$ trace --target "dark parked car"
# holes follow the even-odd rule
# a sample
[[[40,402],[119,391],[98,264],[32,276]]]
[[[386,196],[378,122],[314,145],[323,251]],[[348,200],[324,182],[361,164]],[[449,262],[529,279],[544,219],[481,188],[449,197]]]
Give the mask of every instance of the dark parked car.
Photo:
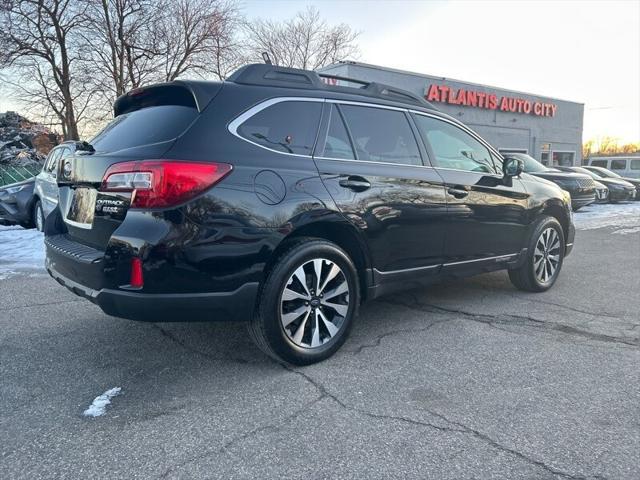
[[[583,173],[591,176],[595,180],[605,185],[609,190],[609,202],[627,201],[632,200],[636,197],[636,190],[633,184],[621,179],[613,178],[607,178],[601,177],[595,173],[583,167],[561,167],[559,166],[555,168],[565,171]]]
[[[151,321],[246,320],[255,342],[269,355],[296,364],[314,363],[332,355],[346,339],[361,302],[393,291],[423,285],[445,277],[459,277],[506,268],[516,288],[537,292],[549,289],[557,279],[565,256],[572,250],[574,235],[569,195],[556,186],[521,174],[522,161],[502,158],[497,151],[459,121],[439,112],[418,96],[373,82],[358,88],[326,84],[316,72],[252,64],[237,71],[225,82],[177,81],[134,90],[114,102],[115,119],[91,141],[96,153],[71,156],[61,163],[58,175],[59,205],[45,221],[48,272],[63,285],[95,303],[110,315]]]
[[[35,201],[33,196],[35,179],[31,177],[30,179],[0,187],[0,225],[20,225],[26,228],[32,228],[35,224]]]
[[[531,174],[531,175],[551,181],[570,193],[572,206],[573,210],[576,211],[580,208],[596,201],[596,186],[594,181],[589,175],[572,172],[565,172],[552,168],[547,167],[530,156],[522,153],[510,153],[506,156],[522,160],[524,164],[524,172]]]
[[[596,174],[601,178],[614,179],[620,179],[632,184],[636,189],[635,200],[640,200],[640,179],[636,178],[627,177],[623,177],[616,173],[612,171],[602,167],[592,166],[584,166],[584,168]]]

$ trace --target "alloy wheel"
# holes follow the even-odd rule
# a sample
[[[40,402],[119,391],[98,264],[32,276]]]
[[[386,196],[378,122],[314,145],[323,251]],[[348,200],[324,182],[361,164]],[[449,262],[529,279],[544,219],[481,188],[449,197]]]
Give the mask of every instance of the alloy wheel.
[[[280,316],[281,324],[287,336],[295,345],[305,348],[317,348],[332,340],[340,332],[349,310],[349,284],[344,272],[335,262],[322,258],[317,258],[305,262],[295,270],[286,283],[280,296]]]
[[[544,284],[550,281],[554,276],[560,264],[561,246],[559,236],[555,229],[550,227],[544,230],[536,243],[533,259],[534,274],[539,282]]]

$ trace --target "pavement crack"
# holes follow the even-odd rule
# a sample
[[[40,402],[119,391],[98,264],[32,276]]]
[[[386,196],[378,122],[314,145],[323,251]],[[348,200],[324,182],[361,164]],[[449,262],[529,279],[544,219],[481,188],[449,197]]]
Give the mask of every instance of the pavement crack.
[[[413,310],[430,313],[447,313],[459,315],[469,320],[493,326],[499,325],[508,326],[521,326],[537,328],[542,330],[553,331],[584,338],[596,341],[621,344],[634,347],[640,346],[640,339],[636,338],[627,338],[591,332],[571,326],[547,321],[524,315],[508,314],[488,314],[474,313],[463,310],[443,307],[437,305],[421,303],[415,299],[412,303],[400,302],[395,302],[387,300],[381,300],[384,302],[393,305],[399,305]]]
[[[523,453],[513,448],[503,445],[488,435],[481,432],[464,424],[450,419],[444,415],[427,409],[424,409],[430,414],[450,424],[458,427],[465,433],[473,436],[499,450],[517,457],[529,463],[537,466],[554,475],[573,480],[587,480],[597,478],[593,476],[587,477],[580,475],[574,475],[554,467],[542,461],[534,459]]]
[[[0,312],[5,312],[22,309],[27,308],[42,306],[58,305],[63,304],[71,303],[86,302],[82,299],[74,299],[72,300],[66,300],[50,302],[32,303],[24,305],[20,305],[6,308],[0,308]]]
[[[370,342],[359,345],[356,349],[352,351],[353,355],[359,355],[363,350],[380,346],[382,340],[386,338],[398,335],[404,334],[417,333],[424,332],[439,324],[448,321],[446,320],[439,320],[431,323],[427,326],[423,328],[407,329],[402,329],[392,330],[381,334],[377,336]]]
[[[195,354],[211,361],[236,363],[244,365],[248,364],[255,363],[240,357],[222,356],[217,356],[204,352],[189,345],[181,340],[173,334],[156,323],[150,324],[159,331],[163,336],[187,351]]]
[[[294,368],[287,364],[281,363],[280,365],[286,370],[301,377],[313,386],[318,392],[321,398],[328,398],[332,400],[343,409],[349,411],[361,414],[368,417],[376,419],[385,419],[403,422],[430,428],[440,431],[462,432],[459,429],[436,425],[426,422],[413,419],[407,417],[383,414],[378,414],[370,412],[354,407],[348,405],[333,394],[320,382],[303,372]]]
[[[597,317],[604,317],[621,320],[618,316],[617,316],[599,312],[592,312],[580,309],[566,305],[558,303],[550,302],[550,301],[535,299],[537,300],[528,300],[534,303],[540,303],[559,307],[567,310],[592,316]]]
[[[161,479],[167,478],[170,474],[183,467],[189,464],[206,458],[212,455],[221,454],[233,446],[243,442],[264,432],[276,432],[293,420],[305,412],[319,402],[325,398],[325,394],[320,394],[319,396],[307,402],[279,422],[265,425],[253,429],[237,436],[228,441],[216,450],[209,450],[198,455],[189,458],[177,464],[170,467],[157,477]]]
[[[454,421],[441,414],[425,409],[427,413],[445,422],[450,426],[437,425],[429,422],[418,420],[403,416],[373,413],[356,407],[350,406],[333,394],[320,382],[309,375],[286,364],[281,364],[281,366],[290,372],[302,377],[314,387],[320,394],[319,399],[326,398],[330,398],[338,405],[345,410],[361,414],[367,417],[379,420],[389,420],[402,422],[417,426],[430,428],[441,432],[456,433],[470,435],[480,440],[494,448],[514,456],[532,465],[539,467],[552,474],[560,477],[572,480],[584,480],[595,479],[596,477],[586,477],[578,475],[574,475],[554,467],[540,460],[537,460],[526,455],[513,448],[508,447],[491,438],[490,436],[456,421]]]

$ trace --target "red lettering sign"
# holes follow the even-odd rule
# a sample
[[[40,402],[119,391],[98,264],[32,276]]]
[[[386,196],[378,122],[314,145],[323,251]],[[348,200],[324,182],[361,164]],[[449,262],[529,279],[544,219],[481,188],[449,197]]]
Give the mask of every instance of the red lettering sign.
[[[435,102],[466,106],[515,113],[532,114],[532,115],[554,117],[557,111],[557,105],[552,103],[538,102],[532,102],[525,99],[508,96],[497,97],[497,95],[473,90],[467,90],[463,88],[457,89],[444,85],[430,84],[424,96],[428,102]]]

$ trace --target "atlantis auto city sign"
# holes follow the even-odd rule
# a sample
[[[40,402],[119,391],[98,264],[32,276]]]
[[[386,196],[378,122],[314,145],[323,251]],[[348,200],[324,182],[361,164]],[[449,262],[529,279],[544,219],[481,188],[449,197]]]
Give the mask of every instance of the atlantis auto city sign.
[[[427,89],[425,97],[430,102],[436,102],[471,107],[515,113],[531,114],[537,116],[554,117],[557,110],[557,105],[550,103],[526,100],[521,98],[506,96],[498,96],[494,94],[461,88],[457,89],[444,85],[431,84]]]

